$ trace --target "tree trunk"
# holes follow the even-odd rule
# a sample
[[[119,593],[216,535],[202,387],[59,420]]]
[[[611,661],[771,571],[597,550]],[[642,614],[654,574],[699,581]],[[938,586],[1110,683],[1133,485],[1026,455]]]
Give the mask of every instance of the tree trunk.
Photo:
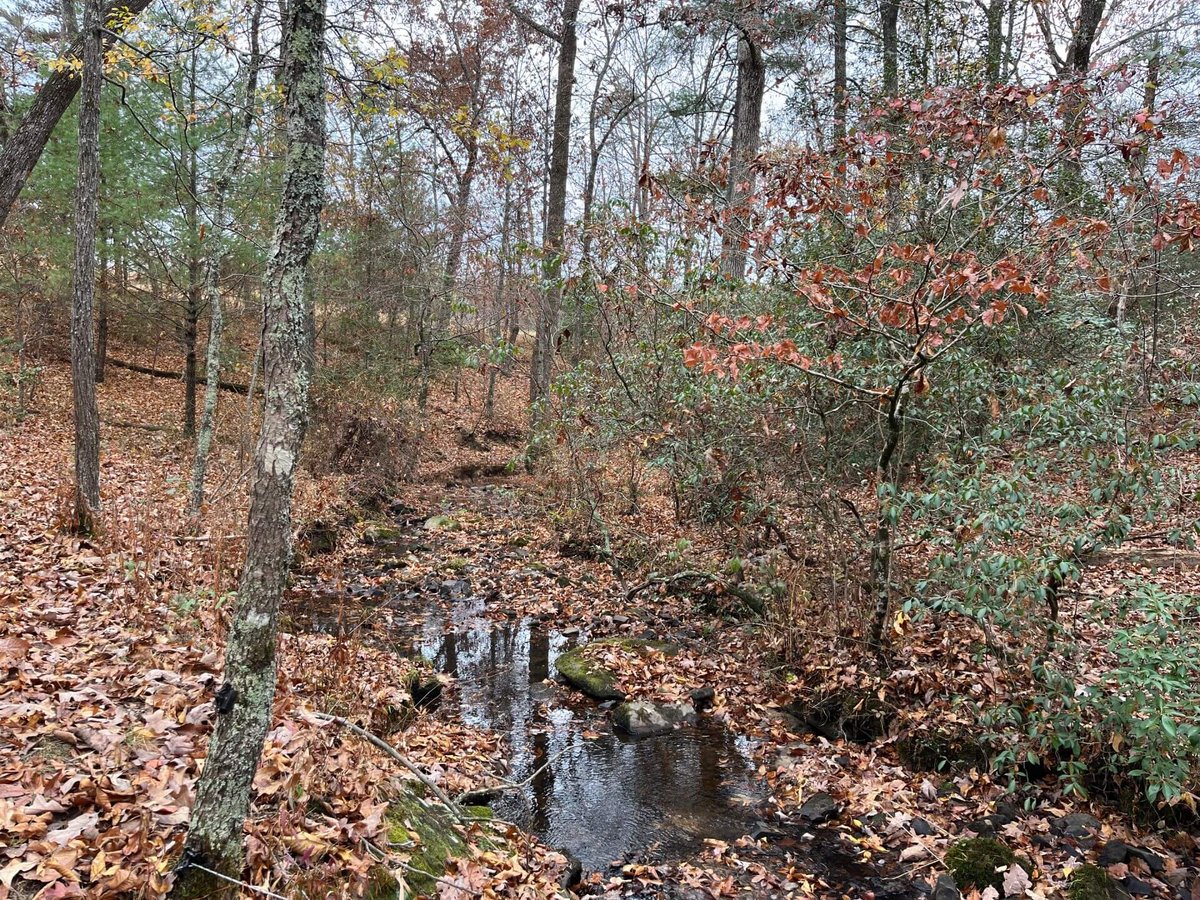
[[[95,528],[95,518],[100,506],[99,465],[99,417],[96,393],[94,341],[95,254],[100,168],[99,142],[101,89],[103,82],[103,57],[99,0],[86,0],[84,32],[81,37],[82,85],[78,127],[78,172],[75,202],[75,242],[73,300],[71,323],[71,351],[75,446],[75,523],[80,533],[89,533]]]
[[[899,95],[898,19],[900,8],[900,0],[881,0],[880,5],[881,36],[882,42],[882,72],[884,97],[889,99]]]
[[[242,114],[236,122],[229,157],[214,186],[214,207],[210,240],[205,256],[204,290],[209,303],[210,327],[206,360],[207,382],[199,430],[197,436],[189,511],[192,516],[198,516],[204,503],[204,485],[208,458],[214,434],[220,382],[220,357],[223,323],[220,277],[227,244],[226,233],[232,224],[227,214],[228,192],[241,170],[255,111],[255,101],[260,63],[259,32],[263,2],[259,0],[253,6],[250,30],[250,52]]]
[[[306,288],[308,263],[316,243],[324,197],[325,115],[325,0],[289,0],[281,63],[287,145],[282,193],[263,290],[265,399],[262,424],[255,454],[245,561],[226,652],[224,680],[216,695],[217,719],[197,791],[185,848],[172,898],[228,896],[230,888],[205,869],[236,879],[241,874],[244,856],[243,826],[251,801],[252,783],[270,721],[276,680],[277,613],[290,566],[292,498],[296,465],[305,430],[311,365],[310,305]]]
[[[547,400],[563,293],[562,274],[570,146],[571,108],[577,47],[577,22],[580,0],[564,0],[558,64],[545,234],[543,244],[543,281],[536,327],[535,344],[531,363],[530,400],[535,403]]]
[[[847,96],[847,0],[834,0],[834,37],[833,134],[835,145],[844,140],[847,132],[848,94]]]
[[[107,358],[108,330],[108,299],[109,283],[108,278],[111,226],[105,229],[104,235],[100,240],[100,264],[97,291],[98,318],[96,334],[95,355],[95,383],[100,384],[104,383]]]
[[[188,281],[183,328],[184,359],[184,398],[183,431],[185,437],[194,437],[196,432],[197,362],[197,343],[202,290],[201,273],[198,183],[198,151],[185,129],[183,139],[187,146],[186,220],[188,232]],[[196,115],[197,54],[192,54],[189,81],[189,114]]]
[[[986,79],[989,86],[999,85],[1002,80],[1002,64],[1004,45],[1003,22],[1007,4],[1007,0],[989,0],[986,10],[987,31],[986,54]]]
[[[753,162],[759,148],[762,103],[765,90],[765,65],[761,50],[747,33],[741,32],[738,38],[738,69],[726,197],[729,218],[722,239],[722,272],[728,278],[740,281],[746,274],[748,218],[746,206],[754,190]]]
[[[69,67],[52,74],[35,94],[32,104],[6,143],[0,157],[0,228],[4,225],[11,208],[42,153],[54,128],[80,88],[80,80]],[[104,9],[103,22],[109,22],[118,10],[122,13],[115,21],[120,25],[111,30],[119,32],[124,25],[148,6],[151,0],[118,0]],[[77,56],[82,49],[82,37],[71,45]],[[104,36],[105,48],[111,44],[115,36],[106,32]]]

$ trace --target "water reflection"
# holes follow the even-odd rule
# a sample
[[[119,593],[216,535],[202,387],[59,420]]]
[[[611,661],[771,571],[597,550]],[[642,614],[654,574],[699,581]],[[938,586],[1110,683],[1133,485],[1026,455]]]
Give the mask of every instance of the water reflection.
[[[635,741],[609,731],[602,711],[584,698],[575,698],[547,683],[555,657],[575,645],[575,639],[524,621],[496,627],[480,618],[482,603],[476,599],[453,603],[450,614],[434,609],[412,633],[412,649],[426,657],[436,668],[456,678],[458,713],[465,722],[504,734],[511,752],[510,781],[530,781],[522,790],[505,793],[494,805],[495,813],[537,834],[549,845],[570,848],[588,869],[604,868],[612,861],[650,849],[668,857],[692,851],[707,837],[733,839],[745,833],[754,816],[751,799],[755,788],[745,745],[724,729],[707,722],[665,736]]]

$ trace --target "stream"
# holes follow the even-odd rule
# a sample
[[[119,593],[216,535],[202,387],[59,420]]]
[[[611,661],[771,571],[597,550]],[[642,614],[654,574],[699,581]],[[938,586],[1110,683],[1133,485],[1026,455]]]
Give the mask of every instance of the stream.
[[[578,635],[565,635],[528,620],[497,625],[482,618],[483,601],[470,598],[455,601],[449,614],[435,606],[409,636],[412,651],[427,658],[437,671],[455,678],[451,701],[464,722],[502,734],[510,750],[508,781],[530,783],[501,795],[491,804],[496,814],[537,835],[550,846],[569,849],[588,870],[605,870],[611,863],[651,853],[655,858],[679,859],[701,848],[705,837],[732,840],[746,833],[756,819],[754,806],[762,794],[753,777],[749,745],[726,729],[702,717],[698,723],[658,737],[632,739],[612,730],[602,709],[590,700],[549,683],[557,656],[577,645]]]
[[[451,680],[439,699],[439,712],[500,735],[508,749],[509,768],[504,777],[521,788],[500,793],[491,804],[494,814],[539,837],[546,845],[573,853],[587,872],[603,872],[627,862],[670,863],[699,858],[708,839],[731,842],[754,831],[765,817],[766,786],[757,778],[752,743],[707,715],[666,735],[635,739],[611,728],[607,707],[555,681],[557,656],[590,639],[586,628],[552,628],[537,619],[497,618],[464,578],[407,583],[394,577],[397,556],[432,549],[418,540],[377,547],[357,574],[347,571],[342,585],[308,583],[305,593],[317,603],[301,604],[298,626],[337,634],[339,617],[329,615],[329,602],[352,620],[374,619],[373,640],[422,659]],[[784,856],[834,889],[834,896],[915,897],[913,883],[886,873],[891,867],[879,856],[872,865],[862,862],[836,826],[813,827],[777,822],[762,854],[785,866]]]

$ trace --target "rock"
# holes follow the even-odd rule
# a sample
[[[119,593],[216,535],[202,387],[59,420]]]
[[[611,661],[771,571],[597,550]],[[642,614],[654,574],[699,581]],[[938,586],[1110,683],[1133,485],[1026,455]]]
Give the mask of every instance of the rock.
[[[447,579],[441,582],[438,589],[439,595],[448,599],[460,599],[470,595],[471,589],[470,583],[466,579],[460,578],[454,579]]]
[[[1158,855],[1146,849],[1137,847],[1130,847],[1128,853],[1129,857],[1136,858],[1145,863],[1152,874],[1157,875],[1163,872],[1164,868],[1164,863],[1162,858]]]
[[[1069,900],[1129,900],[1130,896],[1123,886],[1114,879],[1102,868],[1096,865],[1088,864],[1077,869],[1072,873],[1066,894]]]
[[[1123,885],[1128,894],[1132,896],[1154,896],[1156,892],[1152,886],[1134,876],[1130,875],[1125,878]]]
[[[756,821],[749,832],[750,837],[756,841],[764,839],[776,839],[784,837],[784,832],[764,821]]]
[[[678,725],[695,718],[695,708],[689,703],[660,704],[648,701],[624,702],[613,711],[613,720],[616,727],[635,737],[646,737],[670,732]]]
[[[935,834],[935,830],[931,824],[926,820],[922,818],[914,818],[911,823],[912,831],[919,836],[929,836]]]
[[[945,859],[957,885],[967,888],[975,888],[981,892],[990,886],[1003,896],[1003,873],[996,870],[1016,865],[1016,855],[1008,847],[996,840],[984,837],[976,837],[956,841],[948,850]]]
[[[698,712],[702,712],[712,707],[715,700],[715,690],[711,687],[704,687],[695,689],[691,692],[690,696],[692,703]]]
[[[1133,848],[1121,841],[1117,840],[1110,840],[1101,850],[1098,859],[1098,864],[1103,867],[1126,862]]]
[[[403,538],[403,533],[399,528],[381,524],[373,524],[366,527],[362,533],[361,540],[362,544],[371,545],[398,541]]]
[[[1051,830],[1056,834],[1077,840],[1083,840],[1092,839],[1100,831],[1101,823],[1095,817],[1085,813],[1074,813],[1069,815],[1051,820]]]
[[[446,809],[425,799],[425,787],[418,782],[405,782],[399,793],[390,798],[385,818],[388,840],[395,844],[413,844],[413,834],[418,835],[409,862],[412,868],[406,878],[411,895],[435,895],[438,885],[429,875],[439,878],[445,874],[448,861],[467,852],[466,844],[456,830],[453,819]],[[379,866],[372,874],[366,896],[372,900],[397,896],[398,885],[385,866]]]
[[[571,686],[598,700],[625,700],[625,695],[617,686],[617,674],[586,657],[585,652],[591,647],[615,645],[635,654],[654,651],[672,654],[678,651],[677,646],[662,642],[628,638],[611,638],[578,647],[562,654],[555,661],[555,669]]]
[[[954,877],[950,875],[942,875],[937,880],[931,894],[931,900],[961,900],[961,895]]]
[[[434,515],[425,520],[423,527],[428,531],[457,531],[461,527],[457,521],[452,517],[448,515]]]
[[[566,858],[567,864],[559,879],[559,886],[568,891],[580,884],[582,880],[583,870],[581,861],[569,850],[565,848],[558,848],[557,852]]]
[[[811,824],[821,824],[834,818],[840,813],[840,808],[837,803],[829,794],[819,793],[814,795],[803,804],[798,812],[800,818]]]

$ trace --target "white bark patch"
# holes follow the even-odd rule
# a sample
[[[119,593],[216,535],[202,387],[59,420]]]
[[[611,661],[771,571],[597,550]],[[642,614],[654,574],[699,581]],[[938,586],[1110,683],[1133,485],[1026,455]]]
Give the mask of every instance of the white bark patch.
[[[294,454],[288,449],[277,446],[272,446],[267,449],[265,459],[267,470],[276,477],[286,477],[291,473],[295,460]]]
[[[269,616],[265,613],[257,612],[249,615],[246,619],[246,623],[250,628],[255,629],[265,627],[269,622]]]

